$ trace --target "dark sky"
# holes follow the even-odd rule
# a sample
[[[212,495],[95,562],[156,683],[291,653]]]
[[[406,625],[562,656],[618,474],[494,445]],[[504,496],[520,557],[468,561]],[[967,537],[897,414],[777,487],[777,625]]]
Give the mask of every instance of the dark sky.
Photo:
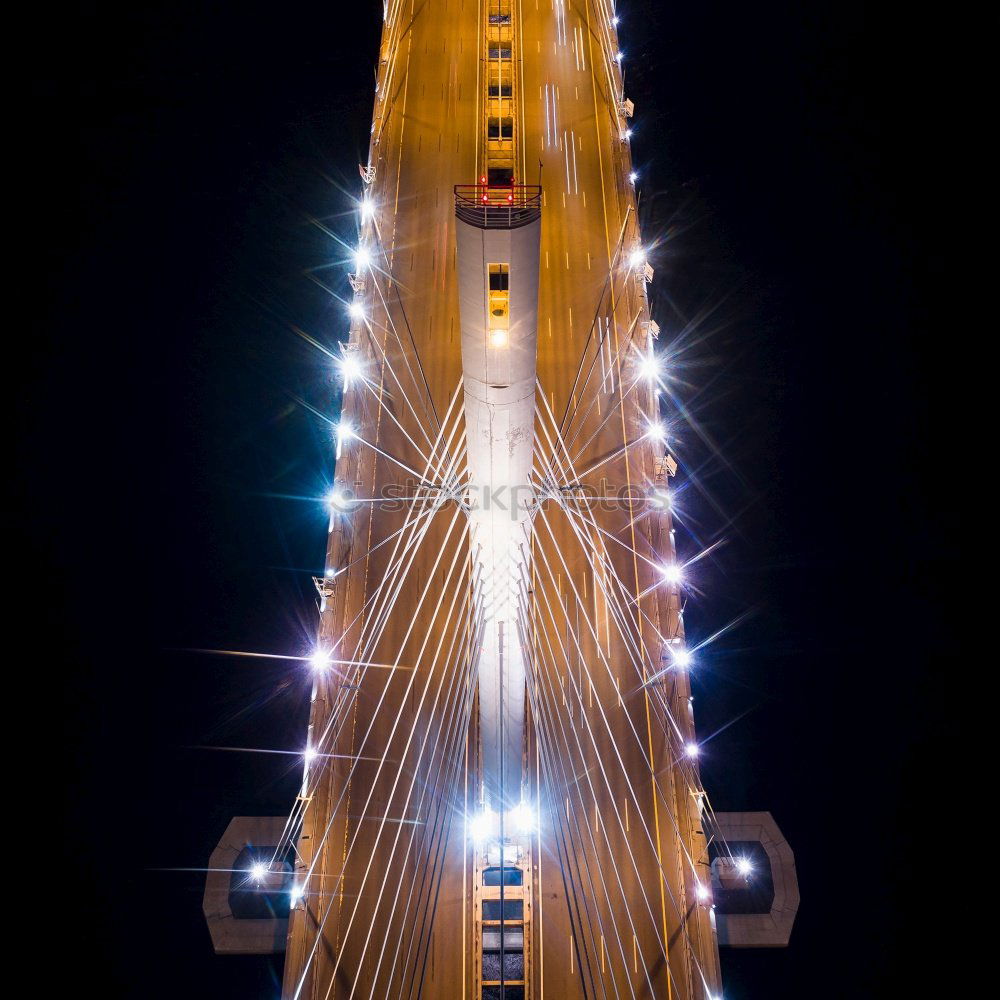
[[[37,888],[36,936],[54,945],[37,969],[112,998],[275,998],[281,969],[265,960],[214,958],[201,915],[201,875],[167,870],[203,866],[231,814],[287,812],[298,774],[293,758],[206,751],[204,745],[294,749],[303,742],[308,684],[293,665],[208,657],[180,651],[188,647],[304,652],[314,620],[309,572],[321,568],[326,525],[317,502],[331,471],[325,428],[295,400],[329,411],[336,401],[330,374],[293,327],[332,344],[344,331],[343,309],[306,275],[316,267],[337,291],[345,289],[344,255],[314,219],[350,240],[370,117],[380,17],[379,4],[150,3],[76,6],[74,15],[38,22],[27,94],[26,185],[6,198],[28,212],[26,301],[28,357],[8,371],[17,399],[15,556],[7,580],[23,580],[25,601],[13,628],[25,641],[23,714],[33,722],[20,758],[29,788],[19,807],[39,824],[25,853],[38,871],[58,857],[58,891]],[[945,771],[955,763],[935,685],[959,671],[946,590],[955,583],[956,501],[940,473],[953,424],[942,355],[955,342],[945,281],[947,221],[938,209],[954,146],[947,79],[960,54],[945,21],[923,19],[914,5],[861,3],[623,2],[620,9],[646,237],[657,240],[654,306],[665,337],[683,345],[680,395],[719,449],[686,430],[681,454],[706,488],[683,493],[693,537],[681,534],[682,550],[725,536],[729,543],[700,569],[688,627],[702,637],[746,610],[753,614],[701,657],[696,684],[698,728],[707,738],[703,775],[718,808],[772,809],[796,853],[803,900],[789,950],[724,956],[727,1000],[893,996],[938,932],[927,922],[927,886],[962,878],[934,864]],[[37,767],[38,744],[53,754],[52,766]]]

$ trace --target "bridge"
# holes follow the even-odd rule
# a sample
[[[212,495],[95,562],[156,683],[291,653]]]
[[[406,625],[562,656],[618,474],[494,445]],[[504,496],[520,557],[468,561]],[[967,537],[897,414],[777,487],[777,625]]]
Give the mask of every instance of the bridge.
[[[645,997],[709,1000],[721,996],[715,896],[746,887],[758,862],[732,848],[700,778],[689,674],[698,662],[684,635],[685,575],[673,538],[672,483],[684,473],[670,436],[658,337],[646,292],[656,275],[639,224],[630,142],[633,107],[624,90],[615,11],[607,0],[386,0],[368,161],[361,166],[357,245],[350,271],[350,333],[337,360],[344,405],[330,445],[334,469],[325,575],[316,579],[319,615],[302,785],[288,815],[255,836],[259,851],[243,879],[251,890],[287,898],[287,943],[283,995],[288,1000],[391,997],[491,999]]]

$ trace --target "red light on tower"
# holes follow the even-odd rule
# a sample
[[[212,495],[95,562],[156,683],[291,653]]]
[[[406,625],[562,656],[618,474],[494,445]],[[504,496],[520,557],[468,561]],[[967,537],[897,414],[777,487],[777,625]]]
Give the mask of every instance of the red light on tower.
[[[484,193],[482,197],[483,204],[484,203],[488,202],[488,195]]]

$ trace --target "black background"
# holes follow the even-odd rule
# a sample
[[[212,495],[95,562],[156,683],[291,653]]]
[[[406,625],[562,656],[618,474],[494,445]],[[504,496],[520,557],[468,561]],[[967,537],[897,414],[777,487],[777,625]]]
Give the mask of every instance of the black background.
[[[31,936],[44,952],[33,968],[45,980],[100,987],[102,996],[277,998],[280,963],[213,957],[201,913],[200,873],[230,815],[286,812],[299,775],[296,758],[195,749],[207,745],[296,750],[304,735],[309,683],[296,663],[225,659],[180,651],[189,647],[306,652],[314,619],[309,573],[321,569],[326,526],[319,498],[332,474],[328,428],[297,401],[333,414],[337,397],[327,364],[293,329],[332,344],[345,330],[343,306],[309,276],[345,295],[346,254],[367,146],[380,20],[378,3],[78,6],[72,16],[44,12],[22,41],[30,58],[21,159],[26,182],[8,192],[9,209],[28,210],[24,284],[8,293],[30,308],[13,341],[28,349],[11,374],[18,406],[15,552],[7,568],[25,599],[13,632],[27,647],[18,755],[28,789],[15,804],[31,846]],[[956,675],[959,655],[945,604],[958,537],[953,496],[935,475],[953,431],[946,355],[954,335],[944,274],[952,246],[940,206],[957,184],[950,72],[963,58],[953,27],[904,5],[856,3],[633,3],[620,7],[646,238],[656,243],[655,316],[676,350],[675,388],[706,436],[681,428],[682,490],[685,553],[724,536],[729,542],[698,567],[687,624],[698,638],[747,610],[751,617],[698,657],[695,710],[706,742],[703,776],[718,809],[771,809],[795,850],[803,900],[789,950],[724,954],[726,998],[893,996],[918,966],[928,989],[940,962],[922,959],[941,942],[925,894],[961,877],[936,856],[952,756],[946,707],[931,702],[939,679]]]

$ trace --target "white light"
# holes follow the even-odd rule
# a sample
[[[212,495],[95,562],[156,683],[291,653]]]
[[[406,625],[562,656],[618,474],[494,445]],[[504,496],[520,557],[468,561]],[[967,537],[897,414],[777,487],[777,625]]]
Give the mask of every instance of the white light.
[[[616,61],[620,63],[622,61],[623,57],[623,53],[620,51],[618,51],[615,56]]]
[[[290,890],[290,899],[293,904],[301,900],[305,893],[305,887],[301,884],[294,884]]]
[[[329,668],[331,661],[331,654],[329,650],[317,648],[311,656],[309,661],[312,668],[317,671],[321,671]]]
[[[651,381],[658,379],[660,372],[659,361],[653,353],[647,355],[643,355],[639,365],[639,372],[641,377]]]
[[[634,185],[637,179],[638,175],[636,171],[631,171],[629,175],[629,181]]]
[[[364,317],[364,307],[358,302],[352,300],[348,307],[349,316],[353,319],[358,319]]]
[[[508,332],[504,329],[495,329],[490,332],[490,344],[495,348],[502,348],[508,345]]]
[[[631,129],[627,128],[624,133],[624,137],[626,140],[631,138],[631,137],[633,133]]]
[[[349,441],[356,437],[356,434],[348,423],[341,421],[336,427],[336,458],[340,460],[344,442]]]
[[[361,377],[362,369],[360,360],[355,356],[353,352],[349,352],[342,355],[338,360],[341,375],[344,381],[345,385],[356,379]]]
[[[268,866],[262,862],[258,861],[258,862],[253,863],[250,869],[250,875],[253,880],[260,883],[268,873]]]
[[[303,756],[306,763],[312,762],[318,756],[318,751],[312,747],[306,747],[303,753]]]
[[[519,833],[523,835],[531,834],[535,829],[536,824],[534,815],[529,805],[522,800],[514,808],[509,811],[508,816],[511,822]]]
[[[652,495],[652,499],[653,505],[661,509],[670,510],[672,499],[670,492],[665,490],[655,490]]]
[[[749,859],[743,857],[736,859],[736,864],[737,870],[742,877],[747,877],[753,872],[753,866]]]
[[[356,271],[360,273],[368,268],[371,263],[371,257],[369,252],[366,248],[362,246],[355,251],[355,265]]]
[[[693,662],[693,656],[687,649],[679,649],[673,652],[673,661],[676,666],[681,669],[689,669]]]
[[[348,500],[344,493],[340,490],[335,488],[327,496],[327,503],[329,507],[338,512],[342,512],[346,510],[348,506]]]
[[[639,268],[646,262],[646,253],[641,247],[637,247],[629,256],[629,265],[633,268]]]
[[[688,743],[685,748],[685,755],[693,760],[699,756],[700,750],[699,746],[695,743]]]
[[[710,897],[709,889],[703,884],[699,882],[696,887],[696,895],[698,900],[703,902],[708,900]]]
[[[492,833],[494,826],[495,815],[488,805],[483,810],[471,819],[468,824],[469,835],[476,845],[482,845]]]
[[[366,196],[362,200],[360,206],[360,212],[362,221],[365,221],[373,216],[374,212],[374,207],[370,198]]]
[[[617,15],[612,17],[612,24],[616,27],[619,23],[619,18]]]
[[[662,566],[662,571],[664,579],[667,583],[677,585],[683,582],[684,575],[682,567],[675,563],[670,563]]]
[[[667,437],[665,427],[661,422],[651,421],[647,428],[646,437],[656,441],[665,442]]]

